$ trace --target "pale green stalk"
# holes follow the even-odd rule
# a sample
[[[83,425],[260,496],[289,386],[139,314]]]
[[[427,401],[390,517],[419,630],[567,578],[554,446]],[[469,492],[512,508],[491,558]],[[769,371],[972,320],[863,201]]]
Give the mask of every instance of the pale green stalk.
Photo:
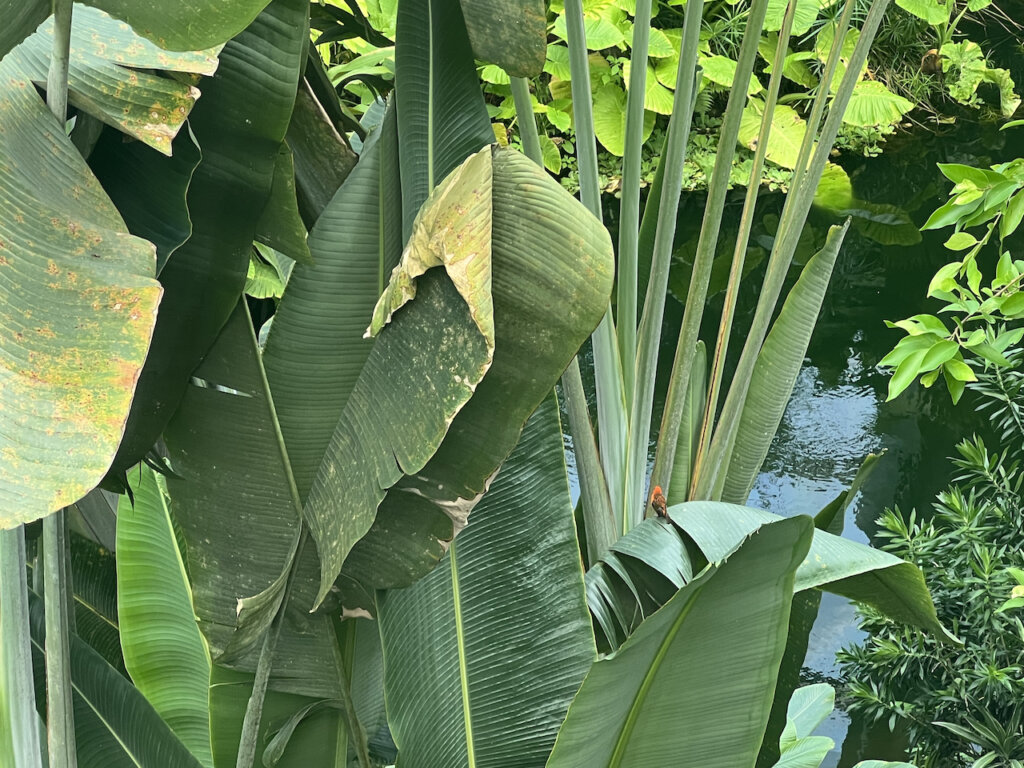
[[[26,575],[27,570],[24,526],[8,530],[0,530],[0,665],[0,679],[4,687],[0,694],[0,730],[8,737],[14,764],[20,768],[42,768],[42,758],[33,679],[31,643],[29,633],[30,624]]]
[[[50,764],[68,768],[76,768],[77,760],[70,665],[70,639],[69,635],[70,585],[67,567],[65,510],[61,509],[43,519],[44,559],[45,648],[47,704],[47,739]],[[54,34],[47,80],[47,103],[63,131],[66,118],[70,41],[73,7],[73,0],[53,0]]]
[[[339,680],[339,692],[347,733],[360,768],[373,768],[374,764],[370,758],[365,732],[358,718],[350,687],[351,671],[351,646],[354,641],[354,619],[344,620],[334,617],[332,621],[335,635],[334,652],[336,668]],[[347,749],[339,756],[343,761],[347,758]],[[341,645],[343,641],[346,646],[343,653]]]
[[[264,636],[256,667],[252,692],[248,701],[243,721],[236,762],[236,768],[254,768],[262,712],[268,684],[281,627],[290,597],[298,564],[301,560],[308,537],[308,530],[304,523],[300,522],[301,532],[294,556],[290,564],[288,577],[276,615]]]
[[[638,351],[634,362],[636,387],[631,411],[625,484],[623,488],[623,534],[641,521],[645,504],[644,486],[659,343],[663,318],[672,248],[676,225],[687,142],[692,116],[693,93],[697,85],[691,74],[697,67],[699,36],[704,0],[690,0],[686,7],[677,75],[677,85],[663,159],[665,169],[659,204],[651,270],[638,335]]]
[[[614,514],[594,435],[582,380],[578,357],[574,357],[560,379],[567,407],[583,507],[588,559],[593,563],[612,546],[617,537]],[[527,84],[523,78],[512,78],[512,88],[525,155],[543,168],[538,134]]]
[[[617,327],[620,359],[627,362],[635,359],[637,342],[637,289],[638,235],[640,223],[640,183],[643,136],[644,109],[651,15],[651,0],[636,0],[631,55],[631,65],[627,103],[624,151],[622,167],[618,248],[617,301]],[[625,399],[628,405],[633,402],[635,369],[627,363],[623,367]]]
[[[715,349],[698,443],[690,473],[692,479],[699,471],[701,458],[707,447],[717,413],[718,400],[738,293],[741,280],[761,182],[761,176],[769,141],[774,112],[782,79],[782,71],[795,12],[795,0],[791,0],[786,10],[779,36],[774,67],[770,79],[761,123],[738,231]],[[679,430],[682,418],[688,379],[679,383],[680,393],[670,390],[660,433],[668,436],[659,444],[651,484],[661,484],[667,496],[672,476]],[[676,384],[674,369],[671,383]]]
[[[818,101],[826,99],[831,81],[830,67],[826,66],[826,78],[813,108],[790,193],[786,200],[753,320],[724,404],[720,423],[714,434],[702,471],[697,480],[692,499],[710,498],[712,490],[722,485],[719,476],[727,470],[731,444],[738,426],[754,366],[768,329],[817,186],[842,122],[844,114],[873,40],[890,0],[875,0],[869,11],[841,83],[831,104],[820,135],[815,142],[816,123],[813,118],[820,115],[824,108]],[[837,34],[829,64],[834,72],[834,59],[841,47],[853,0],[849,1],[839,28],[843,34]]]
[[[618,530],[624,530],[625,510],[621,503],[622,495],[620,489],[624,487],[628,417],[623,374],[623,362],[619,355],[610,305],[592,338],[594,357],[601,462],[609,489],[613,489],[610,495],[612,508]],[[565,4],[577,156],[581,200],[594,216],[602,221],[602,213],[590,84],[589,65],[581,0],[566,0]]]
[[[73,768],[78,764],[74,726],[73,695],[70,672],[70,642],[68,620],[70,586],[67,578],[65,552],[66,546],[64,518],[66,512],[62,509],[43,519],[43,537],[45,553],[43,558],[44,580],[46,682],[47,698],[47,730],[48,752],[51,763],[68,768]]]
[[[543,167],[542,153],[534,114],[528,81],[524,78],[514,77],[511,80],[511,86],[524,153],[537,164]]]

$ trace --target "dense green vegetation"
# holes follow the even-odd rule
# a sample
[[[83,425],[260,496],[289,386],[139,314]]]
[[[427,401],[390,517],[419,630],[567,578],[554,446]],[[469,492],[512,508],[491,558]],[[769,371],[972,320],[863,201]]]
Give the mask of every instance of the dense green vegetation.
[[[898,633],[949,659],[969,659],[977,643],[943,602],[960,586],[936,580],[912,548],[883,551],[839,536],[845,512],[879,457],[867,455],[854,483],[815,516],[745,507],[792,393],[849,228],[908,227],[890,208],[857,200],[836,153],[872,151],[925,97],[879,78],[880,47],[906,19],[936,37],[935,87],[974,110],[996,85],[995,109],[1006,117],[1018,105],[1008,73],[979,59],[957,26],[995,10],[986,3],[871,2],[544,3],[539,0],[401,0],[395,4],[293,0],[183,0],[179,2],[5,2],[0,57],[0,764],[29,768],[139,768],[587,766],[820,767],[835,742],[815,733],[834,706],[829,686],[799,686],[799,669],[822,591],[859,602],[876,631]],[[1013,163],[985,171],[949,165],[955,198],[931,224],[956,228],[948,246],[967,257],[942,271],[930,289],[954,311],[955,330],[929,314],[900,325],[916,340],[896,348],[893,396],[920,375],[928,386],[943,372],[955,397],[979,377],[1009,446],[1014,423],[1021,261],[1007,251],[1020,220],[1022,176]],[[989,459],[979,442],[965,455],[983,468],[970,501],[986,515],[1019,491],[1013,459]],[[1014,622],[1016,561],[987,555],[1000,601],[988,621]],[[686,236],[686,279],[678,279],[681,195],[699,187],[700,227]],[[990,721],[950,716],[959,754],[983,743],[963,730]],[[788,193],[770,215],[757,205],[764,180]],[[994,282],[980,286],[985,251],[999,233]],[[757,293],[752,317],[736,317],[740,285]],[[815,234],[807,222],[815,205],[839,220]],[[675,352],[656,403],[661,347]],[[676,338],[669,311],[669,288],[684,304]],[[562,440],[571,435],[578,505]],[[1013,742],[1021,718],[999,720]],[[720,318],[706,315],[713,294],[723,302]]]

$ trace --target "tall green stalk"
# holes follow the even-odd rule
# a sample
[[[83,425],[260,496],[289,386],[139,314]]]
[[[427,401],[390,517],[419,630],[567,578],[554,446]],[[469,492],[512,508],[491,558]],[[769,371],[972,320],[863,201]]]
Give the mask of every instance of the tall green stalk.
[[[623,366],[625,400],[628,404],[633,402],[635,368],[628,364],[636,355],[638,234],[640,223],[640,183],[643,136],[644,109],[651,15],[651,0],[637,0],[634,17],[631,64],[627,102],[625,140],[622,167],[618,249],[617,302],[617,327],[620,358],[627,363]]]
[[[665,159],[666,168],[661,195],[651,274],[640,327],[636,363],[637,389],[631,412],[626,494],[629,528],[643,520],[646,501],[644,487],[657,361],[671,256],[681,190],[683,164],[691,117],[690,111],[683,115],[677,108],[692,103],[690,91],[696,86],[689,74],[696,67],[703,2],[690,1],[686,9],[675,98]],[[702,231],[679,342],[684,349],[683,381],[688,379],[710,273],[711,264],[703,244],[709,230],[713,229],[711,260],[720,222],[709,213],[724,208],[724,200],[747,89],[734,87],[729,98]],[[752,72],[759,35],[746,35],[741,50],[735,82],[747,83]],[[761,29],[768,0],[755,0],[750,10],[749,29]]]
[[[282,623],[291,594],[296,572],[309,536],[305,523],[300,521],[301,529],[299,541],[292,561],[286,583],[276,615],[264,636],[257,663],[252,692],[248,701],[243,721],[236,761],[236,768],[254,768],[258,737],[266,694]]]
[[[33,679],[31,644],[29,636],[29,611],[26,575],[27,570],[24,526],[8,530],[0,530],[0,665],[0,681],[3,685],[0,695],[0,730],[9,735],[14,764],[20,768],[43,768],[39,734],[39,722],[35,704],[35,690]]]
[[[738,293],[760,188],[762,172],[769,142],[773,115],[781,85],[783,67],[777,65],[772,72],[746,193],[727,286],[717,340],[713,353],[712,367],[694,461],[698,461],[706,447],[717,412],[718,400]],[[666,438],[659,443],[651,484],[659,484],[668,495],[674,467],[679,432],[685,403],[685,394],[689,389],[689,378],[682,378],[674,363],[670,389],[660,432]],[[784,61],[795,14],[795,0],[790,0],[784,16],[776,50],[776,62]],[[680,348],[676,349],[676,362],[683,363]],[[691,478],[696,475],[699,467],[695,465],[688,474]],[[688,488],[683,490],[688,498]],[[741,86],[734,83],[734,89]]]
[[[711,498],[727,470],[731,448],[738,426],[754,366],[766,335],[817,186],[842,122],[843,116],[889,2],[889,0],[874,0],[868,13],[843,78],[832,102],[820,134],[815,138],[817,123],[809,121],[789,196],[786,200],[753,320],[724,404],[720,424],[713,437],[701,472],[694,487],[693,498]],[[841,49],[853,0],[849,1],[840,23],[841,35],[837,33],[820,92],[812,109],[812,120],[822,113],[836,63],[833,59]]]
[[[62,509],[43,519],[44,568],[45,639],[48,751],[50,763],[65,768],[75,768],[77,760],[70,667],[69,633],[70,585],[67,568],[66,549],[66,512]],[[54,0],[54,37],[47,79],[47,103],[63,131],[66,118],[71,29],[73,8],[73,0]]]
[[[560,380],[565,398],[577,467],[585,526],[588,559],[593,563],[610,548],[618,537],[608,489],[597,448],[582,380],[578,357],[574,358]],[[539,166],[543,166],[536,121],[533,114],[527,81],[522,78],[512,78],[512,88],[517,114],[517,119],[525,154]]]

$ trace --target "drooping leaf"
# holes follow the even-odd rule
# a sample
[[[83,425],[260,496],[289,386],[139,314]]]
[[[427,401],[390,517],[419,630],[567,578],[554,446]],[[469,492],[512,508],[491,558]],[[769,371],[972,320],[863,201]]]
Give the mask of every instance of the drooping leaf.
[[[498,65],[510,75],[516,77],[537,77],[541,72],[545,64],[547,32],[546,4],[541,0],[461,0],[461,5],[473,51],[478,59]]]
[[[810,30],[816,20],[821,8],[826,4],[820,0],[796,0],[796,4],[791,33],[795,36],[804,35]],[[766,13],[764,27],[765,31],[777,31],[781,29],[782,23],[788,4],[787,0],[769,0],[768,8]]]
[[[82,498],[102,478],[121,439],[136,382],[149,346],[161,292],[154,278],[154,246],[126,233],[123,221],[16,61],[5,59],[0,64],[0,258],[0,324],[7,330],[0,338],[0,457],[0,528],[35,519]]]
[[[942,642],[956,641],[937,619],[934,606],[920,570],[912,564],[881,551],[823,531],[815,531],[809,556],[796,572],[796,590],[818,588],[868,604],[895,620],[931,632]],[[670,508],[671,519],[693,540],[708,559],[714,561],[760,525],[780,519],[778,515],[756,509],[717,502],[690,502]]]
[[[728,465],[721,500],[742,505],[746,502],[781,420],[801,367],[839,251],[849,225],[848,220],[844,225],[831,227],[824,247],[808,262],[790,293],[760,351],[736,434],[735,443]]]
[[[136,35],[128,26],[93,8],[78,5],[73,14],[68,82],[68,102],[168,155],[172,142],[200,95],[200,90],[191,84],[155,74],[160,70],[211,76],[217,68],[217,49],[179,53],[171,53]],[[52,18],[9,55],[36,84],[45,87],[53,40],[53,22]]]
[[[554,383],[583,339],[597,325],[610,284],[610,248],[605,230],[560,185],[516,151],[494,148],[488,152],[493,164],[490,206],[479,206],[477,216],[492,218],[491,269],[495,362],[465,408],[448,423],[439,424],[418,439],[445,440],[429,465],[424,462],[436,450],[412,439],[407,416],[400,435],[389,431],[396,427],[378,425],[372,434],[354,419],[356,414],[390,412],[392,393],[402,392],[403,413],[417,413],[417,421],[430,424],[423,403],[410,410],[411,396],[420,404],[425,395],[424,376],[437,388],[432,397],[465,388],[469,369],[463,368],[466,350],[445,363],[446,345],[476,337],[483,346],[472,352],[476,367],[487,364],[486,302],[473,302],[479,310],[475,319],[446,277],[439,281],[431,269],[417,281],[416,298],[394,314],[378,339],[353,390],[327,453],[305,507],[324,568],[321,598],[353,544],[369,527],[384,490],[407,474],[397,493],[418,495],[429,499],[460,527],[494,471],[512,448],[526,419]],[[426,370],[387,370],[388,386],[377,381],[384,373],[375,360],[406,359],[407,353],[388,352],[391,345],[408,344],[402,337],[417,325],[433,325],[442,338],[429,344],[433,355]],[[447,323],[464,316],[472,325],[464,326],[402,318],[419,316],[423,284],[442,286],[446,294],[433,296],[436,313],[453,297],[461,304]],[[388,447],[369,451],[369,456],[397,456],[377,465],[359,498],[353,477],[334,468],[366,462],[357,446],[378,443]],[[443,223],[451,216],[442,209],[450,200],[447,180],[435,193],[417,221]],[[466,217],[455,222],[444,237],[455,246],[461,228],[471,232],[480,225]],[[471,272],[485,268],[480,262],[466,262]],[[444,378],[434,382],[438,369],[447,367]],[[454,173],[451,182],[469,183]],[[400,335],[394,325],[406,322]],[[414,235],[410,247],[422,242]]]
[[[142,466],[130,476],[135,504],[123,496],[118,511],[117,597],[121,639],[127,669],[135,685],[176,735],[206,768],[214,766],[210,738],[209,711],[210,659],[208,649],[196,623],[189,584],[175,538],[166,498],[155,470]]]
[[[172,51],[197,50],[224,43],[247,27],[268,4],[269,0],[178,0],[172,3],[166,3],[159,0],[84,0],[89,4],[129,23],[136,32],[152,41],[163,49]]]
[[[142,373],[125,436],[111,471],[122,473],[137,463],[155,443],[182,398],[190,376],[233,311],[244,285],[256,224],[271,191],[275,161],[289,122],[305,51],[308,4],[302,0],[274,0],[262,14],[221,51],[217,73],[201,85],[203,96],[189,120],[203,154],[188,188],[187,202],[193,234],[167,264],[159,276],[166,293],[154,336],[153,347]],[[173,177],[181,175],[180,165],[165,171]],[[155,173],[153,184],[158,186],[161,174]]]
[[[942,24],[948,21],[953,8],[953,2],[949,0],[896,0],[896,5],[932,25]]]
[[[549,396],[527,423],[519,443],[471,518],[469,526],[451,545],[439,567],[409,589],[384,592],[379,608],[390,721],[399,753],[399,765],[431,766],[478,765],[532,766],[541,764],[550,752],[558,726],[595,655],[565,472],[556,401]]]
[[[595,663],[572,704],[547,765],[551,768],[622,766],[642,768],[676,764],[728,768],[754,763],[771,702],[779,658],[784,647],[795,570],[807,552],[812,526],[809,518],[794,518],[765,526],[685,587],[643,623],[617,652]],[[700,695],[680,695],[680,691],[701,691]]]
[[[594,123],[595,133],[602,146],[614,155],[621,157],[624,151],[626,93],[615,84],[609,83],[598,88],[594,95]],[[654,113],[645,112],[643,136],[645,141],[650,135],[654,124]]]
[[[305,79],[300,84],[287,134],[287,141],[292,151],[295,170],[295,180],[299,209],[307,226],[311,229],[322,211],[337,191],[356,163],[356,155],[328,117]]]
[[[83,641],[72,634],[70,638],[70,661],[74,708],[75,734],[78,764],[82,768],[204,768],[172,731],[138,690]],[[40,696],[44,683],[44,645],[45,623],[41,598],[31,593],[31,635],[36,672],[37,706],[45,706],[45,696]]]

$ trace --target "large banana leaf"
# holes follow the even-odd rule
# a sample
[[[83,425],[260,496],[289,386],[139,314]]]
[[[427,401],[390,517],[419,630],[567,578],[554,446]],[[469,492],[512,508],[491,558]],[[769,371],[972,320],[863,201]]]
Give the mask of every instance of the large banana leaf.
[[[760,510],[717,502],[689,502],[668,508],[674,526],[658,519],[648,519],[620,539],[609,554],[591,568],[587,575],[588,602],[603,635],[602,644],[614,650],[641,622],[655,610],[706,561],[717,562],[760,526],[783,518]],[[821,589],[869,604],[894,619],[936,634],[940,639],[953,640],[938,620],[928,591],[918,568],[889,554],[821,530],[815,530],[809,556],[796,573],[796,591]]]
[[[87,0],[88,4],[100,8],[116,18],[126,21],[139,33],[168,51],[195,50],[223,43],[246,28],[268,4],[268,0],[175,0],[171,3],[160,0]]]
[[[79,768],[204,768],[175,735],[137,688],[113,668],[81,639],[74,635],[70,636],[70,662],[74,709],[75,735]],[[35,661],[37,704],[41,709],[45,707],[44,652],[45,619],[41,598],[30,592],[31,616],[31,636]]]
[[[403,209],[403,233],[408,237],[415,216],[431,191],[469,155],[495,140],[475,69],[471,64],[472,54],[459,0],[412,0],[398,4],[395,63]]]
[[[780,423],[800,370],[831,276],[833,267],[850,223],[848,218],[844,225],[831,227],[824,247],[809,260],[786,300],[758,356],[736,434],[734,447],[725,477],[721,500],[741,505],[746,502]]]
[[[274,0],[257,19],[222,49],[217,74],[199,84],[203,94],[189,121],[203,154],[188,187],[187,201],[193,233],[159,274],[166,293],[155,332],[153,347],[141,376],[125,436],[112,469],[120,473],[135,465],[156,442],[182,397],[191,374],[231,314],[244,285],[257,222],[270,194],[276,158],[285,135],[304,58],[308,4],[305,0]],[[172,156],[166,174],[178,178],[183,171]],[[164,174],[154,173],[151,183],[156,186],[163,184]]]
[[[47,17],[51,11],[51,0],[1,0],[0,5],[0,15],[4,19],[4,23],[0,30],[0,58],[6,56],[8,52],[30,35]]]
[[[200,90],[189,83],[158,75],[159,70],[211,76],[217,68],[217,49],[179,53],[168,52],[134,33],[131,29],[102,12],[86,6],[76,6],[73,16],[68,77],[68,99],[70,104],[89,113],[166,154],[170,154],[172,142],[200,95]],[[53,42],[53,22],[52,18],[10,54],[37,85],[45,87]]]
[[[797,571],[796,590],[819,588],[874,607],[891,618],[933,633],[939,641],[958,642],[939,622],[921,571],[914,565],[887,553],[816,529],[808,558]],[[670,508],[673,521],[691,538],[710,561],[719,558],[761,525],[781,519],[778,515],[752,508],[713,502],[692,502]]]
[[[768,716],[779,662],[784,648],[796,569],[809,549],[812,527],[810,518],[796,517],[766,525],[680,590],[665,606],[646,620],[616,653],[595,663],[571,706],[547,765],[551,768],[621,766],[640,768],[674,765],[728,768],[753,764]]]
[[[452,544],[438,568],[410,588],[382,593],[379,611],[391,729],[400,752],[398,766],[452,768],[463,766],[538,766],[551,751],[557,729],[595,654],[583,590],[582,575],[565,470],[557,404],[550,395],[526,424],[520,440],[472,517],[469,526]]]
[[[159,715],[206,768],[212,768],[209,708],[210,662],[208,649],[195,621],[189,584],[175,538],[166,498],[157,475],[152,469],[143,466],[131,476],[134,504],[124,495],[118,509],[117,534],[118,617],[126,667],[136,687],[149,701]]]
[[[127,234],[120,216],[36,92],[27,74],[13,60],[0,61],[0,277],[0,359],[0,519],[0,528],[35,519],[78,500],[104,476],[121,438],[136,381],[148,350],[161,291],[153,277],[155,262],[153,245]]]

